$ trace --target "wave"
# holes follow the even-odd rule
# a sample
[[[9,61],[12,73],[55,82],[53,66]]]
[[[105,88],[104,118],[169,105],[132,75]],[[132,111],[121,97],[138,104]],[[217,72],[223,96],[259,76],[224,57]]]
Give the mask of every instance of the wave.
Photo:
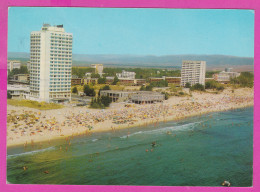
[[[98,140],[99,139],[93,139],[92,142],[94,142]]]
[[[200,123],[204,121],[198,121],[200,122],[195,122],[182,125],[174,126],[165,127],[160,129],[151,130],[147,131],[140,131],[127,135],[122,136],[119,138],[125,139],[125,138],[140,134],[164,134],[168,132],[169,131],[185,131],[189,129],[193,129],[195,125]]]
[[[55,149],[55,147],[53,146],[48,148],[32,151],[26,152],[17,154],[9,155],[7,155],[7,159],[10,158],[12,158],[25,155],[29,155],[42,152]]]

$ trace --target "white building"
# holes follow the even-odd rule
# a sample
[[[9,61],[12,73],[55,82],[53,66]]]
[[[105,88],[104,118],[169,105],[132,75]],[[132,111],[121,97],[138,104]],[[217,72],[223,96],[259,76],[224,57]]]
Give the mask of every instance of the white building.
[[[185,86],[186,83],[190,83],[191,86],[197,83],[204,85],[205,85],[205,81],[206,65],[206,61],[184,61],[182,62],[181,79],[181,85],[184,86]]]
[[[71,78],[72,56],[72,39],[73,37],[71,33],[66,33],[62,25],[52,26],[48,24],[44,24],[40,31],[35,31],[31,32],[30,42],[31,40],[30,49],[30,96],[32,100],[42,101],[49,102],[62,102],[71,100]]]
[[[236,78],[236,77],[240,76],[240,73],[236,72],[228,71],[230,72],[223,71],[217,74],[214,74],[213,76],[214,80],[215,80],[219,82],[224,82],[222,83],[230,81],[232,78]]]
[[[30,73],[30,61],[28,61],[27,64],[27,68]]]
[[[21,62],[16,60],[8,60],[8,70],[12,71],[14,69],[20,69],[21,67]]]
[[[101,77],[103,73],[103,64],[91,64],[91,67],[95,69],[95,73],[99,74]]]
[[[116,73],[116,76],[119,78],[134,79],[135,79],[135,77],[136,73],[134,72],[130,72],[123,70],[122,69],[122,73]]]
[[[12,98],[15,98],[28,99],[30,90],[29,87],[30,86],[20,85],[12,85],[8,84],[7,87],[7,91],[11,94]]]

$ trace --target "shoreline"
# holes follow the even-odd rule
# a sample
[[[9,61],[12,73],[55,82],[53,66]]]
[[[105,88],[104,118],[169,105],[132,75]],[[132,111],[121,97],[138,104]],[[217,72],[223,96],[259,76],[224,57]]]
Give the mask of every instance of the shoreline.
[[[211,113],[228,111],[233,110],[247,108],[253,107],[253,105],[244,105],[246,106],[241,106],[233,108],[220,110],[214,110],[200,114],[192,114],[189,116],[177,119],[173,118],[168,118],[168,119],[164,121],[164,120],[159,121],[156,123],[175,121],[179,121],[183,120],[187,118],[196,117],[203,115],[209,114]],[[122,126],[117,129],[120,130],[131,128],[135,128],[147,126],[154,124],[153,122],[144,122],[146,123],[141,123],[137,125],[131,125],[130,127],[126,126]],[[52,139],[52,142],[56,144],[63,140],[67,137],[72,137],[72,135],[64,135],[64,137],[65,138],[57,137]],[[12,145],[6,147],[8,148],[6,149],[23,147],[23,144],[15,144],[17,145]],[[108,130],[95,130],[97,131],[92,131],[92,133],[100,133],[111,132]],[[42,140],[35,142],[35,146],[36,145],[41,142],[43,142],[47,143],[47,140]],[[73,136],[74,137],[79,137],[85,135],[84,133],[79,134],[81,135]],[[42,150],[46,149],[47,147],[45,148],[39,148]],[[50,144],[48,147],[54,146]]]
[[[111,108],[105,110],[101,110],[77,107],[68,112],[68,108],[53,110],[52,114],[48,111],[35,110],[23,107],[8,106],[8,110],[11,114],[15,109],[20,108],[20,112],[27,114],[26,110],[30,110],[31,113],[41,114],[38,120],[33,127],[41,131],[40,134],[34,135],[21,135],[19,138],[19,132],[17,128],[15,132],[10,131],[10,122],[8,123],[7,144],[7,148],[12,148],[33,145],[42,145],[42,143],[50,143],[54,141],[73,138],[75,136],[88,135],[97,132],[107,132],[130,128],[130,132],[132,127],[149,126],[147,125],[157,124],[161,122],[182,120],[190,117],[204,115],[213,112],[218,112],[248,107],[252,107],[254,104],[252,89],[245,90],[241,91],[236,89],[237,95],[228,94],[227,91],[217,95],[212,95],[209,101],[204,99],[210,94],[193,93],[193,98],[177,98],[173,97],[163,103],[143,105],[133,105],[133,107],[129,108],[124,107],[124,104],[115,103]],[[44,130],[38,127],[39,122],[43,122],[43,120],[47,121],[47,123],[51,128]],[[119,124],[115,124],[114,118],[118,117],[123,123]],[[56,115],[54,119],[43,119],[44,115],[53,118],[54,113]],[[16,141],[9,139],[16,136]],[[245,92],[246,94],[245,98],[241,97]],[[232,102],[228,103],[222,98]],[[85,114],[82,110],[86,110]],[[93,130],[88,129],[93,127]],[[236,100],[233,102],[232,98]],[[89,116],[92,118],[85,118]],[[24,125],[20,125],[22,128]]]

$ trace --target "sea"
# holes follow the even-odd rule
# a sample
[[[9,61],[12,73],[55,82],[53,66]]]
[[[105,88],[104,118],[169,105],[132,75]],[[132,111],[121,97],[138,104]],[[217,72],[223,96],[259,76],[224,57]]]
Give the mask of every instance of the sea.
[[[150,186],[220,186],[223,181],[229,181],[233,187],[247,187],[252,186],[253,162],[253,107],[244,108],[220,112],[216,112],[175,121],[164,122],[157,124],[152,124],[145,126],[93,134],[79,136],[68,139],[64,139],[49,142],[39,145],[8,148],[7,161],[7,182],[14,184],[48,184],[91,185],[127,185]]]

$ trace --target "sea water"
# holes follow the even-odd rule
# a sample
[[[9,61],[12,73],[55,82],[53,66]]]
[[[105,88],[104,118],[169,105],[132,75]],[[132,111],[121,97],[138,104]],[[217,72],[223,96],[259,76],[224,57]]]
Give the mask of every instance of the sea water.
[[[163,186],[220,186],[224,180],[228,180],[232,186],[252,186],[253,144],[253,107],[241,109],[212,113],[206,115],[189,118],[179,121],[173,121],[141,127],[131,128],[114,132],[96,133],[87,136],[75,137],[71,141],[62,140],[56,143],[46,144],[44,148],[35,147],[19,148],[9,148],[7,159],[7,181],[14,184],[62,184],[85,185],[140,185]],[[22,169],[26,166],[27,170]],[[154,146],[151,144],[155,142]]]

